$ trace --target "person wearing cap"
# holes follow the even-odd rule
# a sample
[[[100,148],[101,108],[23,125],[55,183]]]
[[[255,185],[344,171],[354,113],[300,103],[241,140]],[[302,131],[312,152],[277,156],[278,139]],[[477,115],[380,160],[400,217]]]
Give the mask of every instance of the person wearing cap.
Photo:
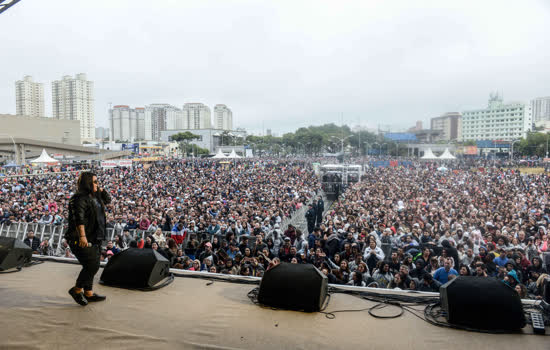
[[[217,255],[215,255],[212,249],[212,243],[210,242],[206,242],[204,245],[204,249],[205,249],[199,256],[199,261],[203,262],[206,258],[210,257],[213,259],[213,263],[216,264],[217,264],[218,260]]]
[[[235,241],[231,240],[229,243],[227,251],[226,251],[228,256],[232,259],[235,259],[235,256],[240,252],[238,247]]]
[[[509,259],[508,260],[506,252],[504,248],[500,248],[499,251],[499,256],[493,259],[493,262],[500,267],[505,267],[505,266]]]

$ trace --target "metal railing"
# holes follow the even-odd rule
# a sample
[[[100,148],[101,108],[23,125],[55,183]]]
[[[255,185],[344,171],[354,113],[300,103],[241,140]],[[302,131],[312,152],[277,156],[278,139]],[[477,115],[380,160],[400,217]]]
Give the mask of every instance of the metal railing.
[[[28,231],[33,231],[36,237],[42,242],[47,239],[56,252],[63,241],[64,231],[66,227],[66,223],[62,224],[35,223],[19,222],[13,222],[9,223],[5,222],[0,224],[0,237],[10,237],[22,240],[26,239]],[[280,228],[283,233],[289,223],[292,223],[295,218],[304,215],[307,204],[298,209],[293,211],[289,217],[283,217],[280,224]],[[129,229],[129,234],[132,239],[145,238],[147,234],[152,234],[155,232],[151,230]],[[107,228],[106,240],[114,240],[115,236],[119,235],[123,236],[125,230],[123,227]],[[211,241],[216,237],[220,240],[224,238],[219,233],[213,234],[206,232],[197,232],[196,234],[206,238]],[[186,248],[191,238],[192,233],[188,232],[185,237],[181,247]],[[172,231],[163,231],[163,235],[168,238],[172,235]]]

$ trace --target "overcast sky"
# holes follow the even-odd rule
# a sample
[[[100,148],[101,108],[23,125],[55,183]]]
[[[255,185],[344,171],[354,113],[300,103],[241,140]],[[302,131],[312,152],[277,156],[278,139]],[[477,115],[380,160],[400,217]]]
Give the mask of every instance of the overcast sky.
[[[279,134],[304,126],[333,122],[364,126],[403,129],[422,119],[426,125],[430,118],[447,112],[485,107],[490,91],[500,90],[507,101],[528,101],[532,98],[550,95],[550,0],[416,1],[342,0],[289,1],[127,0],[84,1],[80,0],[23,0],[0,16],[0,113],[15,113],[15,81],[28,74],[45,84],[46,115],[51,116],[51,81],[82,72],[95,82],[95,117],[97,126],[107,126],[108,103],[141,106],[152,103],[169,103],[179,107],[188,102],[203,102],[211,108],[219,102],[232,108],[235,125],[256,133],[269,128]]]

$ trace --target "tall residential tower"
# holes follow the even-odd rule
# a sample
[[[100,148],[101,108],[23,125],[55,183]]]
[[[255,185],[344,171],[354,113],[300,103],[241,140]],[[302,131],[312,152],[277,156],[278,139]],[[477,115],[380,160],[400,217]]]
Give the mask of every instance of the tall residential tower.
[[[184,129],[186,128],[185,126],[186,124],[188,129],[207,129],[211,128],[211,113],[209,107],[201,103],[186,103],[183,107],[183,116],[185,121],[184,124]]]
[[[52,97],[53,117],[60,119],[80,120],[80,125],[81,137],[82,141],[92,141],[95,137],[94,101],[93,86],[93,82],[86,80],[86,74],[82,73],[73,78],[70,76],[64,76],[62,80],[52,82]]]
[[[222,104],[217,104],[214,108],[214,128],[216,129],[229,130],[233,130],[233,121],[232,112],[226,105]]]
[[[25,76],[22,80],[16,81],[15,85],[16,89],[16,115],[35,117],[45,117],[44,104],[44,91],[43,84],[34,82],[33,81],[31,76]]]

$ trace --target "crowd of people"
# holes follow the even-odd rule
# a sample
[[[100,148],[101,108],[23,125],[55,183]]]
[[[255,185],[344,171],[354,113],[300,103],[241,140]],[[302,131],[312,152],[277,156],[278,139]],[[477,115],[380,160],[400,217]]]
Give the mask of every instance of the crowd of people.
[[[103,250],[102,259],[108,260],[110,256],[130,247],[156,250],[168,259],[174,268],[261,277],[268,268],[281,262],[315,264],[328,278],[330,283],[374,287],[437,292],[440,285],[457,276],[475,276],[498,279],[516,289],[522,298],[541,298],[549,266],[550,178],[547,174],[523,175],[516,170],[493,167],[450,166],[447,172],[428,164],[415,162],[411,167],[368,168],[359,182],[350,185],[330,207],[325,208],[319,193],[320,183],[306,161],[245,161],[227,169],[215,161],[185,163],[177,161],[158,162],[150,167],[98,171],[98,176],[114,200],[107,208],[107,226],[121,231]],[[14,221],[64,223],[67,200],[73,188],[74,176],[58,175],[54,178],[28,178],[3,182],[0,191],[0,221]],[[283,218],[292,216],[298,208],[311,203],[306,214],[307,227],[282,226]],[[70,250],[65,242],[55,249],[30,237],[33,250],[70,257]]]
[[[548,226],[550,222],[549,176],[545,174],[535,175],[521,175],[518,171],[489,168],[474,172],[471,168],[439,172],[435,167],[420,165],[408,168],[374,168],[367,171],[360,182],[350,187],[339,201],[334,204],[314,240],[323,248],[314,253],[329,257],[329,266],[323,265],[331,282],[437,292],[440,285],[457,276],[476,276],[499,279],[517,290],[522,297],[540,298],[550,261]]]

